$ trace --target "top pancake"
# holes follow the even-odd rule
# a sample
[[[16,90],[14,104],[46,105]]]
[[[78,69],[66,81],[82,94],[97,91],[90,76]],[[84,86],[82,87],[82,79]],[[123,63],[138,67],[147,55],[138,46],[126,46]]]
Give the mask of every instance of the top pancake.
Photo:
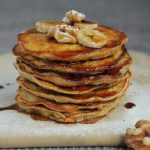
[[[106,45],[105,45],[101,48],[96,49],[83,46],[78,43],[74,44],[70,44],[58,43],[56,40],[52,39],[48,39],[47,35],[39,32],[35,29],[30,29],[25,32],[18,35],[18,43],[22,49],[21,53],[19,50],[19,52],[14,48],[13,52],[14,50],[15,55],[28,55],[28,54],[39,58],[58,61],[76,62],[76,61],[101,59],[110,56],[120,49],[124,43],[125,44],[127,42],[127,38],[125,34],[121,32],[111,28],[105,26],[99,25],[96,29],[102,32],[108,37],[108,41]]]

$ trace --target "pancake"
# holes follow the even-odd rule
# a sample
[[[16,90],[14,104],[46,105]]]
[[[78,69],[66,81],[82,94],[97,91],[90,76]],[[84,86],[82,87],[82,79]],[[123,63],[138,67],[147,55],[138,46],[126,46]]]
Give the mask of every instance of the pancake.
[[[28,72],[25,71],[27,70],[21,70],[18,68],[17,68],[21,76],[17,79],[20,80],[26,80],[26,79],[34,83],[35,83],[40,86],[46,89],[56,91],[61,93],[70,94],[83,94],[88,93],[94,90],[98,89],[107,88],[105,87],[110,87],[116,84],[116,81],[115,83],[107,84],[101,84],[96,86],[92,85],[85,85],[70,87],[65,87],[56,85],[46,81],[40,79],[33,76],[34,75]]]
[[[16,80],[20,81],[18,80],[28,80],[32,82],[37,84],[39,86],[49,90],[55,91],[60,93],[71,94],[83,94],[88,93],[94,90],[99,89],[100,89],[113,86],[115,84],[103,84],[96,86],[85,85],[74,87],[63,87],[55,85],[49,82],[44,81],[34,77],[32,74],[30,74],[23,72],[20,71],[20,75],[22,75]]]
[[[78,122],[81,124],[93,124],[99,121],[102,117],[96,117],[98,118],[88,119]]]
[[[19,91],[18,89],[18,94],[16,99],[18,104],[19,103],[21,102],[26,104],[30,106],[37,106],[41,105],[49,109],[60,112],[73,112],[79,110],[97,109],[101,109],[106,106],[113,105],[115,103],[116,99],[113,99],[109,101],[103,102],[92,103],[82,104],[79,105],[79,104],[62,103],[59,103],[49,99],[47,99],[40,97],[34,95],[21,88],[20,89]]]
[[[53,39],[48,39],[46,34],[41,33],[39,32],[35,29],[30,29],[25,32],[18,35],[18,42],[22,49],[21,53],[15,49],[13,51],[16,56],[24,55],[28,54],[39,58],[46,59],[54,61],[54,60],[61,61],[75,62],[80,61],[99,59],[105,58],[110,56],[119,50],[122,46],[124,44],[127,42],[127,38],[125,34],[121,32],[111,28],[105,26],[99,25],[96,29],[104,33],[108,38],[109,39],[106,45],[105,45],[101,48],[97,49],[86,47],[79,44],[67,44],[59,43]]]
[[[30,73],[31,74],[36,78],[38,78],[42,80],[50,82],[59,86],[71,87],[76,86],[87,85],[91,85],[108,84],[118,82],[124,79],[128,76],[131,76],[131,73],[128,71],[129,67],[127,66],[123,66],[123,72],[122,69],[119,73],[110,75],[105,73],[105,74],[87,75],[86,76],[80,75],[73,75],[60,73],[51,71],[47,71],[43,70],[35,69],[26,64],[19,59],[17,59],[17,63],[15,65],[19,70],[23,70]]]
[[[20,59],[24,62],[30,65],[31,67],[39,69],[49,70],[66,73],[81,74],[93,74],[102,73],[107,70],[110,74],[118,72],[124,65],[130,65],[132,61],[131,58],[124,47],[121,47],[123,48],[114,55],[103,60],[97,60],[82,62],[74,63],[70,63],[46,61],[37,58],[32,56],[25,56],[21,58]]]
[[[96,90],[92,92],[82,95],[71,95],[59,93],[45,89],[29,81],[25,80],[19,80],[20,88],[22,88],[36,96],[41,97],[52,100],[53,101],[60,103],[69,103],[80,104],[84,104],[96,102],[104,102],[109,101],[113,99],[121,96],[126,90],[129,84],[129,79],[124,80],[126,81],[122,81],[116,85],[112,87],[98,90]]]
[[[80,110],[72,112],[67,113],[69,112],[64,113],[52,110],[40,105],[38,106],[33,106],[27,105],[27,104],[22,102],[18,102],[17,104],[21,112],[22,111],[31,114],[38,114],[38,115],[46,118],[52,120],[63,123],[75,123],[82,122],[82,121],[96,118],[104,116],[108,114],[111,110],[115,108],[120,100],[120,98],[119,98],[115,100],[115,103],[111,104],[113,105],[110,105],[103,107],[103,109],[84,110]]]

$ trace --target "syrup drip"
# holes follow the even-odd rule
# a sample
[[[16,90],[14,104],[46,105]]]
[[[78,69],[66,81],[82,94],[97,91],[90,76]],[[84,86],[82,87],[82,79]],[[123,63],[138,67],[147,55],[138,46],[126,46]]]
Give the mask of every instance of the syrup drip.
[[[12,105],[4,107],[0,107],[0,111],[11,110],[18,110],[18,108],[16,104],[12,104]]]
[[[48,121],[49,119],[39,116],[39,115],[32,114],[30,115],[33,120],[44,121]]]
[[[133,103],[129,102],[124,105],[126,107],[124,108],[130,109],[134,107],[135,107],[137,106]]]
[[[1,85],[0,84],[0,89],[3,89],[5,87]]]

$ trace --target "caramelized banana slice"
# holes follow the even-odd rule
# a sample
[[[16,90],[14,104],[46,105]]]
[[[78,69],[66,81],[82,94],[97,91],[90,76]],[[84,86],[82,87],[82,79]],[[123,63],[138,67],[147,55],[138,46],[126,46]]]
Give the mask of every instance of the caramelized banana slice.
[[[80,29],[96,29],[98,25],[95,23],[85,22],[81,22],[79,23],[75,23],[74,26]]]
[[[56,26],[56,29],[54,34],[54,38],[60,43],[76,43],[77,41],[75,36],[77,29],[72,27],[73,26],[63,25],[59,25],[61,26]]]
[[[53,31],[53,34],[55,30],[55,26],[58,25],[64,25],[67,23],[60,21],[61,22],[53,21],[38,21],[40,22],[36,22],[36,27],[37,31],[44,33],[48,33],[50,31],[51,34]]]
[[[93,48],[100,48],[106,44],[107,42],[107,38],[105,34],[97,30],[85,29],[80,29],[79,31],[78,29],[76,36],[79,43],[85,46]]]

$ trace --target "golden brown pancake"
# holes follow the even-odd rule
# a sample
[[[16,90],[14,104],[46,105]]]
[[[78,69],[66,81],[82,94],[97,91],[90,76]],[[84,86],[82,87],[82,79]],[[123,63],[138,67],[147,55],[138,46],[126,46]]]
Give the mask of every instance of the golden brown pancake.
[[[129,82],[127,78],[125,81],[121,81],[121,82],[111,87],[97,90],[94,91],[86,94],[78,95],[71,95],[59,93],[49,90],[43,88],[38,86],[38,85],[31,82],[27,80],[18,80],[19,83],[21,87],[22,88],[31,93],[37,96],[52,100],[61,103],[67,103],[82,104],[96,102],[101,102],[108,101],[121,96],[126,90],[128,86]]]
[[[92,119],[104,116],[108,114],[112,109],[116,107],[118,103],[121,99],[122,98],[119,98],[115,100],[114,103],[111,104],[107,106],[105,106],[101,109],[96,109],[90,110],[84,109],[86,110],[79,110],[71,112],[60,112],[53,110],[49,109],[46,107],[42,105],[34,106],[32,106],[21,101],[17,100],[17,105],[19,106],[20,110],[30,114],[38,114],[38,115],[46,118],[49,119],[59,122],[66,123],[75,123],[80,122],[86,120]]]
[[[118,82],[107,84],[101,84],[96,86],[92,85],[85,85],[70,87],[59,86],[54,84],[50,82],[45,81],[35,77],[34,75],[21,68],[17,68],[21,76],[18,78],[18,82],[20,80],[28,80],[46,89],[56,91],[61,93],[70,94],[83,94],[88,93],[94,90],[98,89],[107,88],[105,87],[110,87],[116,84]],[[128,75],[124,77],[126,77],[126,78],[130,76],[131,75]]]
[[[127,42],[127,38],[125,34],[121,32],[111,28],[105,26],[99,25],[96,29],[104,33],[108,38],[109,39],[107,43],[104,47],[97,49],[86,47],[79,44],[64,44],[56,42],[54,39],[48,39],[46,34],[41,33],[39,32],[35,29],[30,29],[25,32],[18,35],[18,42],[21,47],[21,54],[15,47],[14,50],[14,54],[18,56],[23,55],[21,56],[26,55],[28,54],[39,58],[51,60],[74,62],[78,61],[89,60],[100,59],[105,58],[110,56],[119,50],[122,46],[124,44]]]
[[[96,60],[83,62],[73,63],[55,62],[49,61],[45,61],[32,56],[25,56],[21,58],[20,59],[24,62],[30,65],[31,67],[39,69],[49,70],[61,72],[65,73],[84,74],[93,74],[102,73],[107,70],[109,74],[118,72],[124,65],[130,65],[132,61],[131,58],[124,47],[114,55],[103,60]]]
[[[19,91],[18,89],[18,94],[16,100],[20,102],[24,103],[30,106],[37,106],[42,105],[47,108],[55,111],[62,112],[73,112],[79,110],[83,110],[87,109],[85,110],[92,109],[101,109],[106,106],[113,105],[114,102],[115,104],[116,99],[113,99],[109,101],[103,102],[90,103],[84,104],[77,104],[63,103],[59,103],[52,100],[40,97],[34,95],[29,92],[28,92],[22,88],[21,87]],[[124,94],[123,92],[122,95]]]
[[[20,71],[21,76],[17,78],[19,79],[16,80],[20,81],[18,80],[28,80],[32,82],[37,84],[39,86],[49,90],[55,91],[60,93],[69,94],[83,94],[88,93],[97,89],[100,89],[113,86],[115,84],[102,84],[97,86],[83,85],[75,87],[63,87],[55,85],[49,82],[44,81],[34,77],[32,74],[30,74],[23,72]]]
[[[71,87],[75,86],[88,85],[94,85],[105,84],[109,84],[113,83],[118,82],[125,79],[127,76],[131,76],[131,73],[128,71],[129,67],[130,66],[123,66],[123,72],[121,68],[121,70],[119,73],[115,74],[104,74],[86,75],[87,76],[81,75],[74,75],[66,74],[50,71],[48,71],[36,69],[33,68],[21,61],[21,59],[17,59],[17,64],[15,64],[16,68],[19,70],[24,70],[25,72],[29,72],[31,75],[32,73],[35,78],[38,78],[42,80],[50,82],[59,86]]]

